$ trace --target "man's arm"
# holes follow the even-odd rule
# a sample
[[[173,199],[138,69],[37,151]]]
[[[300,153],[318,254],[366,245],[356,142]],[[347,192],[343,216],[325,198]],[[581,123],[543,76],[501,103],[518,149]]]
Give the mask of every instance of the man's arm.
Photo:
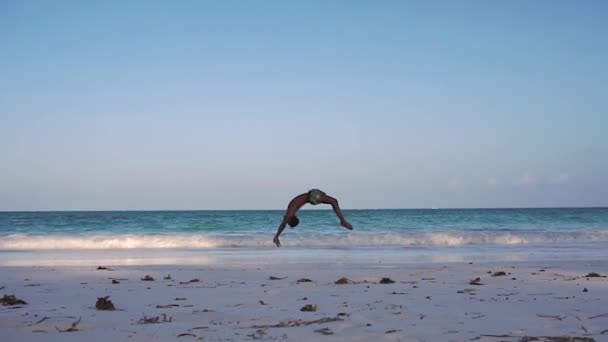
[[[288,206],[287,211],[281,223],[278,228],[277,232],[273,240],[273,241],[279,248],[280,246],[279,236],[285,228],[286,225],[290,218],[294,216],[297,212],[307,201],[307,194],[301,194],[292,199]]]
[[[287,223],[287,215],[285,215],[277,230],[277,232],[273,240],[277,247],[280,247],[280,242],[279,237],[283,230],[284,230]]]
[[[352,230],[353,228],[351,224],[346,221],[340,208],[337,200],[334,198],[330,196],[326,195],[325,194],[321,200],[321,203],[330,204],[338,217],[340,219],[341,225],[347,229]]]

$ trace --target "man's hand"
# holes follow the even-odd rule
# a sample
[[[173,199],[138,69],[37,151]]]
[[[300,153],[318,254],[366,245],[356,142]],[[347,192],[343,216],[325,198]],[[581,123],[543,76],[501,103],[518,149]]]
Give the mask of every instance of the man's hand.
[[[273,242],[277,245],[275,246],[279,247],[281,246],[278,236],[275,236],[273,240]]]
[[[349,230],[352,230],[353,228],[351,224],[346,221],[342,221],[341,224],[343,227]]]

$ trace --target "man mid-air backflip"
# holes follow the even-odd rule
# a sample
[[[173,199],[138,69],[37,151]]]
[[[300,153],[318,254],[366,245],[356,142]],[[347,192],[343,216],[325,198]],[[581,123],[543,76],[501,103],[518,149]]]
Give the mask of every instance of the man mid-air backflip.
[[[280,247],[279,237],[287,224],[292,228],[296,227],[299,223],[299,220],[296,215],[297,211],[304,205],[307,203],[314,205],[322,203],[331,205],[334,211],[340,220],[342,226],[347,229],[352,230],[353,228],[350,223],[347,222],[343,215],[336,199],[327,195],[322,190],[314,189],[306,193],[297,196],[291,200],[288,206],[286,214],[278,228],[277,232],[273,240],[277,247]]]

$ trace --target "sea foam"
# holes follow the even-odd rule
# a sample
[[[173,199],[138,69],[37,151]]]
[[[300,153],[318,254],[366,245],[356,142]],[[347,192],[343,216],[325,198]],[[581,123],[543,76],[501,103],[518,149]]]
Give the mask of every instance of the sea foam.
[[[608,230],[540,232],[501,232],[482,231],[454,232],[373,233],[355,232],[340,234],[286,234],[281,237],[282,245],[287,246],[309,248],[347,248],[370,247],[426,247],[489,245],[554,245],[574,243],[608,242]],[[265,235],[260,234],[244,235],[211,235],[207,234],[173,235],[150,234],[82,235],[73,236],[61,235],[26,235],[16,234],[0,237],[0,250],[48,250],[71,249],[139,249],[143,248],[170,249],[258,248],[275,246],[272,242],[272,233]]]

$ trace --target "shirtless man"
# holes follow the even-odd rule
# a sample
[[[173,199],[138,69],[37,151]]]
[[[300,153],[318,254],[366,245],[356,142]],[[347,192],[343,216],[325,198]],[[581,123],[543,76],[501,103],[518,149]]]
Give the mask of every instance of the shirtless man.
[[[292,228],[296,227],[299,223],[299,219],[297,218],[296,213],[302,206],[308,203],[314,205],[322,203],[331,205],[334,211],[340,220],[342,226],[347,229],[352,230],[353,228],[351,224],[347,222],[343,215],[336,199],[327,195],[322,190],[314,189],[306,193],[299,195],[292,199],[288,206],[286,214],[278,228],[277,232],[273,240],[277,247],[280,247],[279,237],[287,224]]]

